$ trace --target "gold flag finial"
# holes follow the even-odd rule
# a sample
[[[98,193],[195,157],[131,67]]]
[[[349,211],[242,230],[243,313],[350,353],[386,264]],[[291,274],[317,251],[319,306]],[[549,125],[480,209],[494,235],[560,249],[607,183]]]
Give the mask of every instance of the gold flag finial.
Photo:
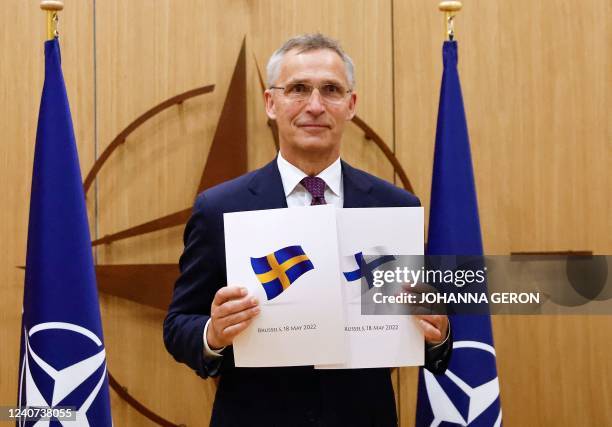
[[[59,35],[57,28],[58,16],[58,12],[64,9],[64,4],[62,0],[42,0],[39,7],[47,12],[47,39],[51,40],[58,37]]]
[[[453,21],[455,16],[462,8],[462,3],[459,1],[441,1],[438,6],[439,10],[445,13],[445,35],[449,41],[453,41],[455,36],[454,31],[454,25]]]

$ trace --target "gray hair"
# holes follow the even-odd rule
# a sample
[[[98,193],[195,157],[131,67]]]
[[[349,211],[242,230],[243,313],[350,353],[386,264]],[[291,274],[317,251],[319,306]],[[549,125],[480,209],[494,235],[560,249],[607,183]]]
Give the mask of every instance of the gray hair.
[[[344,51],[337,41],[319,33],[313,34],[304,34],[293,37],[288,40],[278,49],[273,54],[270,58],[266,67],[268,87],[273,86],[278,78],[280,71],[281,60],[287,52],[297,49],[298,53],[302,53],[315,50],[328,49],[333,51],[338,54],[345,64],[346,76],[351,89],[355,86],[354,69],[354,65],[352,60]]]

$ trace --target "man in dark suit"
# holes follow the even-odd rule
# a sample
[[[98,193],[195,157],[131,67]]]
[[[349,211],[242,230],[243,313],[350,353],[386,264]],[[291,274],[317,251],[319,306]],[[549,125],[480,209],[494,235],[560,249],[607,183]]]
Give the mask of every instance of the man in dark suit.
[[[259,311],[258,301],[239,286],[226,287],[223,213],[322,204],[326,203],[345,208],[420,206],[419,199],[402,189],[348,165],[339,158],[340,143],[345,124],[355,115],[354,71],[352,61],[335,41],[319,34],[300,36],[290,39],[271,57],[267,68],[269,89],[265,92],[266,112],[278,124],[280,151],[276,159],[262,168],[208,190],[198,196],[184,235],[185,249],[180,261],[181,274],[175,285],[173,299],[164,323],[164,341],[169,352],[179,361],[187,364],[204,378],[221,374],[211,420],[212,426],[397,426],[397,416],[389,369],[316,370],[311,366],[284,368],[235,368],[231,346],[234,337],[246,328]],[[448,318],[443,315],[422,315],[417,320],[424,333],[426,344],[425,367],[435,373],[442,373],[448,364],[452,347]]]

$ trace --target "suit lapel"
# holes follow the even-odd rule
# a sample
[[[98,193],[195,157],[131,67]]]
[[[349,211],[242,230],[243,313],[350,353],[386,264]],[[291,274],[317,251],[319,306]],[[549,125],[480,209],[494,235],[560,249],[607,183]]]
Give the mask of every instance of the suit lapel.
[[[371,194],[372,189],[372,185],[369,181],[364,173],[354,168],[343,161],[341,161],[344,192],[344,208],[376,207],[375,201]]]
[[[283,208],[287,208],[287,203],[276,159],[275,159],[257,171],[249,183],[249,191],[256,197],[253,197],[253,206],[249,207],[253,210],[257,210]]]

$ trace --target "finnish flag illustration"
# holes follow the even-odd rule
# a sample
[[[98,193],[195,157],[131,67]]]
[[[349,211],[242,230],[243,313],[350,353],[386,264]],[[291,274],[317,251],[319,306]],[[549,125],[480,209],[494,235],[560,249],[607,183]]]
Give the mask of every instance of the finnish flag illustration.
[[[390,255],[388,250],[383,246],[376,246],[359,252],[341,257],[343,275],[347,283],[356,284],[360,283],[363,277],[368,289],[372,289],[374,281],[373,271],[386,264],[396,260],[395,255]],[[364,256],[364,252],[369,255]]]

